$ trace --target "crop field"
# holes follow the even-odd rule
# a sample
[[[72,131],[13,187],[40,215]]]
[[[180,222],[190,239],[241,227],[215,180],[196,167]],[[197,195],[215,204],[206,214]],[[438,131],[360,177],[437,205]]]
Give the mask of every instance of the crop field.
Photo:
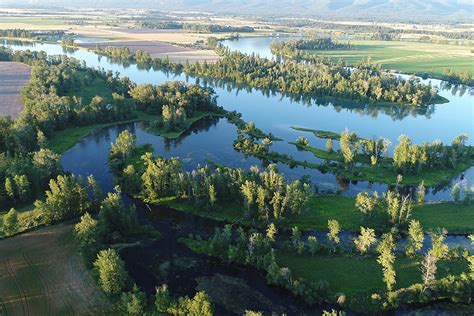
[[[0,62],[0,115],[10,116],[16,118],[23,109],[24,106],[20,98],[20,92],[27,83],[31,74],[31,67],[21,63],[15,62]]]
[[[0,241],[0,315],[73,315],[102,310],[108,306],[109,302],[105,295],[101,292],[91,274],[84,264],[73,242],[72,225],[59,224],[53,227],[48,227]]]
[[[313,51],[312,52],[329,57],[338,58],[342,58],[348,62],[348,64],[353,65],[365,58],[370,57],[372,61],[381,64],[385,69],[398,71],[408,73],[426,73],[436,76],[440,76],[445,69],[468,71],[474,72],[474,68],[473,59],[474,55],[471,51],[471,47],[466,46],[450,45],[428,43],[385,41],[350,41],[351,45],[355,46],[354,50]]]

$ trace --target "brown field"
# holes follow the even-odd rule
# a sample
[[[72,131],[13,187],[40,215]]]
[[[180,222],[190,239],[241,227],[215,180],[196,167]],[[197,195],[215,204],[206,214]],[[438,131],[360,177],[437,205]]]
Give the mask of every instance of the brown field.
[[[90,272],[85,266],[75,246],[72,234],[72,225],[60,225],[49,227],[0,241],[0,315],[70,315],[99,313],[108,307],[109,301],[98,287]]]
[[[25,105],[21,102],[20,93],[24,86],[28,83],[31,73],[31,67],[22,63],[14,62],[0,62],[0,115],[10,116],[15,119],[23,109]]]

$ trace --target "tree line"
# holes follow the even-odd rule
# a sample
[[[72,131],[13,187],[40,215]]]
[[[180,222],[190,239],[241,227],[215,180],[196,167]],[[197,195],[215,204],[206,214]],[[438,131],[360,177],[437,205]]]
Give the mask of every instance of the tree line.
[[[370,63],[361,62],[352,69],[348,69],[342,61],[334,62],[323,58],[309,64],[292,60],[285,60],[280,62],[260,57],[254,54],[249,55],[234,51],[232,52],[220,45],[219,49],[223,57],[213,64],[209,64],[205,62],[188,65],[184,68],[185,72],[203,76],[207,76],[249,85],[260,89],[277,91],[294,94],[316,96],[326,95],[372,102],[388,102],[420,106],[435,102],[438,96],[437,89],[430,85],[426,85],[413,78],[406,80],[385,72],[381,67]]]
[[[276,55],[280,55],[285,56],[287,52],[292,52],[298,50],[350,50],[355,48],[348,43],[339,43],[335,42],[329,37],[316,37],[314,38],[297,40],[279,41],[273,41],[270,46],[272,53]]]
[[[255,31],[254,27],[246,26],[234,26],[214,24],[208,24],[186,23],[174,22],[170,21],[166,22],[154,22],[146,21],[139,24],[142,28],[153,29],[181,29],[192,32],[203,33],[216,33],[231,32],[250,33]]]

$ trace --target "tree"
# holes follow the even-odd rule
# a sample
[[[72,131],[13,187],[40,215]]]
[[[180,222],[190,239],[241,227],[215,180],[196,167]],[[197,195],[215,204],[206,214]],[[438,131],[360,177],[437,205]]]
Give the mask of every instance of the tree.
[[[382,266],[383,275],[383,279],[387,287],[388,291],[392,291],[393,287],[396,282],[396,274],[393,264],[394,266],[395,257],[394,253],[395,245],[392,234],[387,233],[382,236],[382,240],[377,248],[377,250],[380,254],[376,261]]]
[[[302,136],[299,136],[296,141],[297,144],[303,146],[308,146],[309,144],[309,142],[307,138]]]
[[[437,264],[438,259],[435,254],[431,251],[428,251],[426,255],[424,257],[421,268],[422,273],[423,285],[422,291],[424,292],[427,289],[433,284],[436,278]]]
[[[168,288],[166,284],[164,284],[161,286],[156,288],[155,301],[155,307],[158,313],[167,313],[169,308],[170,308],[173,303],[173,300],[169,292]]]
[[[420,250],[422,248],[424,239],[424,235],[420,222],[416,220],[411,220],[409,224],[408,231],[408,244],[405,252],[407,256],[414,256],[416,252]]]
[[[342,154],[346,163],[350,165],[354,162],[355,158],[355,150],[352,146],[352,137],[348,130],[346,129],[345,131],[341,133],[340,140],[340,146]]]
[[[432,243],[432,249],[430,250],[438,259],[442,259],[446,257],[449,251],[449,249],[448,245],[444,243],[445,237],[446,239],[447,231],[444,229],[438,229],[437,231],[431,232],[430,231],[430,236]]]
[[[458,181],[453,187],[451,193],[452,197],[455,202],[459,202],[461,199],[461,187]]]
[[[145,310],[146,306],[146,295],[140,291],[136,284],[135,284],[130,292],[122,293],[120,302],[121,310],[127,315],[144,315]]]
[[[326,144],[326,150],[331,153],[332,151],[333,153],[333,142],[331,138],[328,138]]]
[[[15,175],[13,179],[15,183],[15,185],[20,201],[27,201],[30,195],[30,183],[26,175]]]
[[[111,159],[117,159],[121,164],[130,158],[136,147],[136,137],[127,130],[123,130],[118,136],[115,143],[111,146],[110,155]]]
[[[205,292],[201,291],[196,293],[194,297],[188,304],[188,309],[187,307],[188,312],[187,315],[192,316],[212,316],[213,314],[213,309],[212,304],[210,300],[210,298]]]
[[[319,244],[316,237],[314,236],[308,236],[307,240],[308,244],[309,251],[312,256],[314,256],[317,252],[319,249]]]
[[[92,260],[96,254],[98,249],[99,235],[99,228],[98,221],[93,218],[90,214],[86,212],[81,218],[80,222],[75,225],[75,236],[79,243],[80,248],[86,258]]]
[[[255,199],[255,195],[256,187],[255,182],[246,180],[244,184],[242,184],[241,188],[241,192],[244,198],[245,205],[247,206],[247,213],[250,213],[250,209],[254,203]]]
[[[10,177],[7,177],[5,180],[5,190],[9,198],[10,197],[13,201],[13,203],[16,203],[15,192],[16,191],[15,188],[14,183]]]
[[[50,190],[45,191],[46,197],[45,201],[38,200],[34,203],[37,208],[43,212],[48,222],[51,222],[68,219],[79,217],[86,212],[90,205],[86,187],[74,175],[70,176],[66,175],[64,176],[60,175],[55,179],[51,179],[49,184]]]
[[[16,210],[12,207],[8,213],[4,215],[3,220],[3,225],[2,229],[5,235],[8,236],[12,235],[18,232],[19,226],[18,218]]]
[[[127,276],[124,266],[123,262],[118,255],[115,249],[110,249],[100,251],[95,262],[94,261],[94,266],[97,270],[99,275],[99,284],[104,292],[109,295],[115,295],[120,293],[123,289]]]
[[[340,226],[337,220],[328,220],[328,227],[329,231],[327,234],[329,242],[332,244],[334,249],[340,244],[340,240],[339,236],[340,230]]]
[[[270,223],[267,228],[266,233],[267,238],[272,241],[275,241],[275,237],[278,231],[276,225],[274,223]]]
[[[362,254],[366,253],[370,248],[376,241],[375,231],[373,229],[361,227],[361,231],[360,234],[357,239],[354,240],[354,242],[358,251]]]
[[[357,194],[355,206],[364,214],[369,216],[370,217],[375,209],[379,203],[379,197],[377,192],[376,191],[373,193],[373,197],[370,197],[370,196],[368,192],[361,192]]]
[[[426,190],[424,185],[424,181],[422,179],[422,181],[417,188],[417,195],[419,205],[424,203],[424,199]]]

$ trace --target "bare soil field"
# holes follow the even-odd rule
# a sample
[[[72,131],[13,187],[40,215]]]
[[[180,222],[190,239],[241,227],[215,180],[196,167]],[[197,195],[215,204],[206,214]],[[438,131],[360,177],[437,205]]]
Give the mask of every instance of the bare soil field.
[[[21,102],[20,93],[24,86],[28,83],[31,73],[31,67],[22,63],[14,62],[0,62],[0,115],[10,116],[13,118],[17,118],[19,114],[23,109],[25,105]]]
[[[6,239],[0,241],[0,315],[70,315],[100,313],[110,304],[108,300],[98,287],[90,272],[85,266],[75,246],[72,233],[73,225],[60,224],[55,226],[43,228],[32,232]]]

